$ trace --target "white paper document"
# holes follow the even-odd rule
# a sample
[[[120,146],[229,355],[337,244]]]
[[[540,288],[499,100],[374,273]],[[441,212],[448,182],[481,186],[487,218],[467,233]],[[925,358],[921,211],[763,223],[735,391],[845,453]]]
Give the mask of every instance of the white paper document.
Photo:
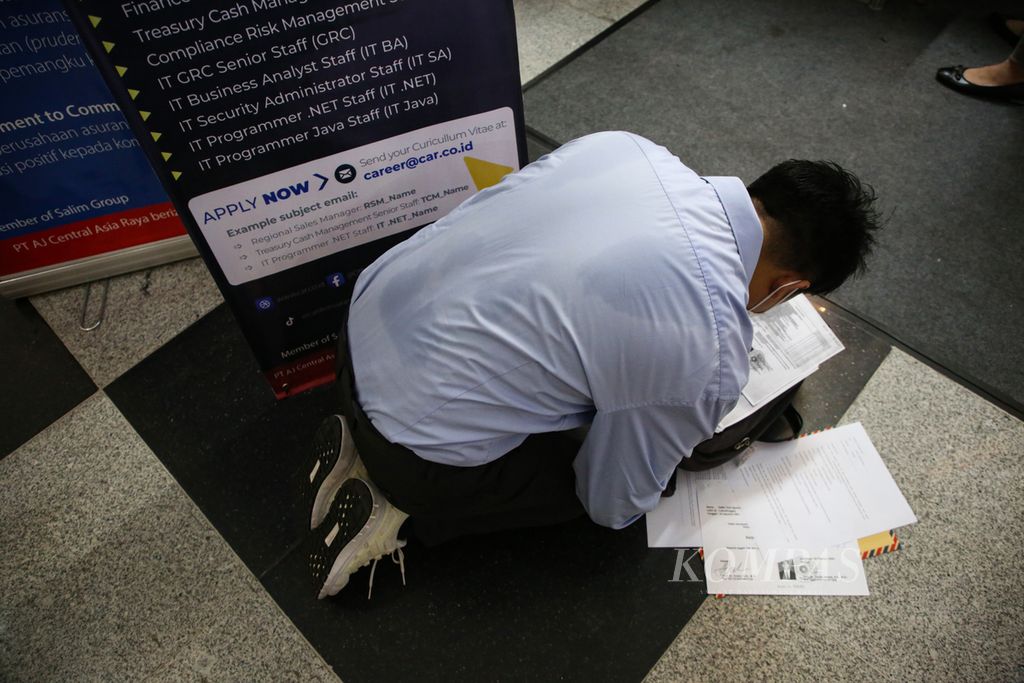
[[[667,547],[680,548],[699,547],[703,545],[698,511],[697,480],[696,474],[679,469],[676,475],[676,490],[672,496],[661,498],[656,508],[646,515],[648,547]]]
[[[727,487],[721,485],[700,490],[700,504],[702,516],[706,506],[732,505],[740,508],[760,546],[766,548],[819,548],[843,544],[881,531],[915,523],[916,517],[860,424],[856,423],[799,439],[775,444],[758,443],[740,463],[722,466]],[[703,530],[706,547],[710,544],[706,524]]]
[[[753,404],[762,403],[769,396],[795,383],[812,372],[823,362],[841,351],[844,347],[806,297],[801,295],[759,316],[754,316],[754,336],[750,375],[742,394]]]
[[[708,594],[803,595],[869,595],[861,556],[856,541],[840,546],[825,548],[815,552],[804,549],[777,550],[716,548],[705,552],[704,563]]]
[[[703,481],[699,493],[700,503],[699,508],[705,554],[704,563],[708,594],[815,595],[868,595],[868,590],[859,549],[855,540],[838,546],[774,547],[764,544],[756,535],[755,517],[745,505],[737,501],[730,487],[728,470],[735,467],[726,465],[718,469],[719,477]]]
[[[737,405],[722,420],[715,431],[720,431],[740,421],[792,386],[815,372],[821,363],[842,351],[844,347],[806,297],[801,295],[760,315],[752,316],[754,334],[750,356],[750,375]]]

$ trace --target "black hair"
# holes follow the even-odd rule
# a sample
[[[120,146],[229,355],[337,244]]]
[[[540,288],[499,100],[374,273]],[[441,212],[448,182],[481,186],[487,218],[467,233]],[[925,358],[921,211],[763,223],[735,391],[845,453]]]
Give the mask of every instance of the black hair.
[[[773,167],[748,186],[749,195],[761,201],[764,212],[775,221],[768,229],[767,256],[778,266],[794,270],[810,281],[809,293],[827,293],[837,288],[852,275],[862,273],[866,267],[865,260],[875,242],[874,233],[880,226],[878,214],[873,206],[876,196],[873,188],[833,162],[790,159]]]

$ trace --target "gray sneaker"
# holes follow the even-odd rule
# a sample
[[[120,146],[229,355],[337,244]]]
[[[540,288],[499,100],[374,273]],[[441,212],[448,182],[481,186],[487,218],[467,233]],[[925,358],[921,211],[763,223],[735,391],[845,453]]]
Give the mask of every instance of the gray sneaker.
[[[316,531],[316,547],[310,557],[310,567],[319,599],[336,594],[347,585],[350,576],[360,568],[372,562],[368,598],[372,595],[373,578],[377,561],[388,555],[401,567],[403,586],[405,582],[403,548],[407,542],[397,538],[398,531],[408,515],[388,502],[369,479],[350,478],[341,484],[321,526]]]

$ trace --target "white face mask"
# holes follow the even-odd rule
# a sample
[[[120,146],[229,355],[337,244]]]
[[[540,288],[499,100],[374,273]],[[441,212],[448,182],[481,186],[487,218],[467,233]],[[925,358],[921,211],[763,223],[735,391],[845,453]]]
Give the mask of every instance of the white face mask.
[[[774,290],[755,305],[748,308],[748,312],[753,314],[766,312],[766,311],[771,309],[775,304],[766,308],[765,311],[758,311],[757,309],[783,289],[792,285],[800,283],[802,281],[794,281],[783,284]],[[799,289],[794,289],[780,300],[778,304],[788,299],[800,291]]]

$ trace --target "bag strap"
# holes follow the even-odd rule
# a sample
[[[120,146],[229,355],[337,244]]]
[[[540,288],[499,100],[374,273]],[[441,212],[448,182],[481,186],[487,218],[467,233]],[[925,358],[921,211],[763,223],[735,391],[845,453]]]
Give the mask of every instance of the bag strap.
[[[762,435],[758,440],[770,443],[777,443],[797,438],[802,432],[804,421],[801,415],[791,403],[779,418],[780,419],[785,419],[792,432],[792,436],[781,437],[777,438],[766,438]],[[773,425],[778,423],[778,419]],[[765,431],[770,433],[770,429]]]

